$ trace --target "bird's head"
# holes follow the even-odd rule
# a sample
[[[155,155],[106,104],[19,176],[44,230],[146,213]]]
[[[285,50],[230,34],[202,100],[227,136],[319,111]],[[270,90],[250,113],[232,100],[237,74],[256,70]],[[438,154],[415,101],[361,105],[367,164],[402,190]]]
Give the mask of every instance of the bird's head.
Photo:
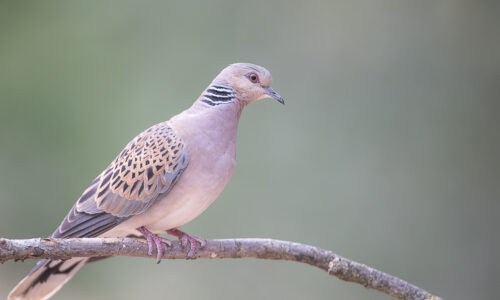
[[[240,101],[243,105],[247,105],[255,101],[266,98],[273,98],[282,104],[284,104],[284,99],[271,88],[272,78],[270,72],[266,69],[258,65],[247,63],[236,63],[230,65],[221,71],[219,75],[214,80],[207,90],[209,92],[211,85],[216,87],[220,84],[221,88],[226,86],[235,92],[237,101]]]

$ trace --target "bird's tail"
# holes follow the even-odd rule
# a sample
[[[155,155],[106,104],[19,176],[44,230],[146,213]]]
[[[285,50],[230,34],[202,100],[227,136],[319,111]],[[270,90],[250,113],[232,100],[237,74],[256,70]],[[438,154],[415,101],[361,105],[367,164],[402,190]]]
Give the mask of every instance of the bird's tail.
[[[62,287],[83,265],[87,262],[88,258],[73,258],[65,261],[43,260],[39,261],[35,267],[28,274],[10,293],[7,300],[24,299],[48,299]]]

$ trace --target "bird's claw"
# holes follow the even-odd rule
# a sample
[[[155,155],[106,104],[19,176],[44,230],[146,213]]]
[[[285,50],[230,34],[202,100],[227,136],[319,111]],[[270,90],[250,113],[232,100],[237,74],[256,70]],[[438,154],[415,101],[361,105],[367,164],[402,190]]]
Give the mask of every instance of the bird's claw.
[[[160,262],[164,254],[164,250],[162,244],[163,243],[164,243],[169,246],[171,246],[171,240],[164,238],[160,237],[153,233],[143,226],[140,227],[136,229],[146,238],[148,245],[148,255],[152,257],[153,251],[153,243],[154,241],[157,251],[157,263],[161,263]]]
[[[197,249],[205,247],[206,243],[207,243],[205,239],[196,236],[190,235],[178,229],[171,229],[166,231],[170,235],[177,237],[181,243],[182,247],[185,248],[187,247],[189,242],[189,250],[187,254],[187,258],[192,258],[194,255]],[[197,243],[199,243],[200,247],[197,246]]]

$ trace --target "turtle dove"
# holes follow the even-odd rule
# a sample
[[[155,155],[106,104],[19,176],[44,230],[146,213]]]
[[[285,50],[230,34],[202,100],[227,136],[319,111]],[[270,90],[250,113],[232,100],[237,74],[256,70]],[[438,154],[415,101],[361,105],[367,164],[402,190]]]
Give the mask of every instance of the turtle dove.
[[[103,237],[122,237],[142,234],[148,242],[150,256],[156,247],[158,263],[163,255],[163,243],[170,244],[170,240],[156,235],[165,232],[178,238],[187,249],[189,258],[196,252],[198,242],[202,248],[206,240],[182,232],[178,228],[200,215],[221,193],[231,178],[235,164],[237,128],[243,108],[254,101],[265,98],[274,98],[284,105],[284,99],[271,88],[271,74],[264,68],[250,63],[235,63],[223,69],[190,108],[164,122],[151,127],[134,138],[100,175],[95,178],[71,209],[51,237],[58,238]],[[88,258],[74,258],[63,261],[42,259],[19,284],[9,294],[8,299],[47,299],[58,290],[87,262],[92,261]]]

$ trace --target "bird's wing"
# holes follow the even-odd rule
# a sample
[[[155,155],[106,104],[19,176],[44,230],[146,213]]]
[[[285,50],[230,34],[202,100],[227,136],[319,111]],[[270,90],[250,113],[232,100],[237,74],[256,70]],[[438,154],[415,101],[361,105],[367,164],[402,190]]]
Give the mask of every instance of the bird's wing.
[[[93,237],[107,231],[132,216],[143,212],[153,204],[160,194],[168,193],[184,170],[188,166],[189,157],[183,141],[166,122],[156,125],[143,132],[130,142],[116,158],[88,187],[53,234],[52,237]]]

